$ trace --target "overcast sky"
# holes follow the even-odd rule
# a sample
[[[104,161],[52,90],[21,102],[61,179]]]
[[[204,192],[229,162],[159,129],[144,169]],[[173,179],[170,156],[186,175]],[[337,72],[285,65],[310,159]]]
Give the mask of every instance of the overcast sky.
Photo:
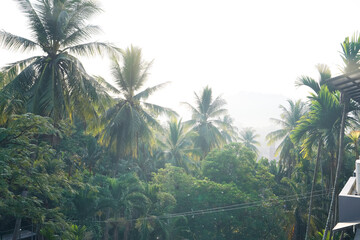
[[[142,48],[145,60],[154,60],[147,86],[169,81],[173,82],[168,87],[158,92],[152,101],[174,109],[186,116],[186,110],[178,104],[185,101],[192,103],[194,91],[198,92],[207,85],[212,87],[215,95],[221,94],[228,101],[230,114],[234,117],[239,127],[253,126],[260,129],[269,125],[269,117],[279,118],[278,104],[286,104],[286,98],[295,99],[304,98],[308,90],[295,88],[294,83],[298,76],[309,75],[318,78],[314,66],[319,63],[329,64],[334,76],[339,74],[338,67],[342,64],[339,54],[340,44],[346,36],[352,36],[359,28],[360,1],[329,1],[317,0],[285,1],[221,0],[104,0],[98,1],[105,12],[90,21],[101,26],[104,33],[95,37],[94,40],[113,42],[121,48],[125,48],[131,44]],[[29,37],[26,20],[22,15],[14,0],[0,0],[0,28],[18,35]],[[91,61],[85,60],[86,69],[92,74],[101,75],[111,80],[107,59],[97,58]],[[0,49],[0,66],[24,58],[24,54],[16,54]]]

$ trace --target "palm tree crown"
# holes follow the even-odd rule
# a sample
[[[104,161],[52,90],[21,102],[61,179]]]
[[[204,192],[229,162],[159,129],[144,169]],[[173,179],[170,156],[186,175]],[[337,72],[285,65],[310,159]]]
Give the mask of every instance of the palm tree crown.
[[[116,48],[110,44],[98,42],[82,43],[94,34],[100,31],[99,27],[87,23],[88,19],[100,11],[97,5],[90,0],[43,0],[33,4],[28,0],[17,0],[21,9],[29,20],[29,24],[34,40],[14,35],[5,31],[0,31],[0,45],[10,50],[28,51],[41,50],[46,54],[32,57],[9,64],[3,70],[6,76],[2,79],[7,80],[4,90],[17,94],[25,100],[28,111],[45,116],[50,116],[56,121],[68,117],[72,118],[74,114],[83,118],[94,114],[96,109],[91,103],[98,100],[100,94],[106,96],[104,89],[95,80],[87,74],[82,64],[73,54],[84,56],[91,56],[96,53],[102,54],[103,50],[110,52],[116,52]]]
[[[255,140],[255,139],[259,137],[258,133],[257,135],[254,129],[250,128],[244,128],[240,133],[240,140],[243,142],[244,146],[248,148],[256,153],[258,153],[259,152],[256,146],[259,146],[260,144],[259,142]]]
[[[193,131],[189,131],[189,129],[182,123],[181,119],[179,120],[175,118],[171,118],[168,122],[168,126],[166,132],[165,138],[163,143],[164,147],[164,151],[166,160],[170,161],[173,165],[179,167],[183,167],[187,172],[189,169],[188,165],[190,164],[194,165],[196,163],[192,160],[191,156],[196,155],[196,151],[193,147],[192,139],[197,135]]]
[[[142,59],[141,48],[131,47],[122,52],[122,58],[123,66],[121,67],[117,59],[113,58],[112,75],[114,76],[116,85],[113,89],[113,92],[124,95],[116,100],[116,104],[107,111],[104,117],[106,123],[106,127],[102,134],[101,141],[111,148],[120,157],[125,157],[129,156],[136,157],[138,151],[139,141],[149,140],[152,135],[151,128],[161,128],[155,117],[159,114],[175,114],[172,110],[153,104],[145,102],[151,94],[163,87],[166,83],[147,88],[145,90],[138,92],[143,86],[147,79],[148,73],[151,63],[143,62]]]
[[[222,120],[218,118],[222,116],[227,114],[227,110],[223,108],[226,103],[219,95],[217,98],[213,99],[212,93],[212,89],[207,86],[203,90],[200,96],[195,92],[195,99],[196,105],[194,106],[188,103],[183,103],[191,109],[192,113],[192,119],[186,122],[193,126],[193,130],[199,134],[195,139],[195,147],[200,148],[205,157],[209,151],[215,147],[218,147],[222,145],[226,142],[226,139],[221,131],[227,131],[228,125]]]
[[[298,123],[298,122],[305,113],[307,109],[305,103],[299,100],[298,101],[288,100],[288,107],[280,105],[282,112],[279,119],[272,118],[271,120],[281,126],[281,128],[270,133],[266,137],[268,144],[273,144],[277,141],[281,141],[275,152],[276,154],[280,154],[280,162],[289,172],[295,166],[296,162],[295,156],[293,151],[294,149],[294,145],[291,140],[290,137],[291,132],[294,130]]]

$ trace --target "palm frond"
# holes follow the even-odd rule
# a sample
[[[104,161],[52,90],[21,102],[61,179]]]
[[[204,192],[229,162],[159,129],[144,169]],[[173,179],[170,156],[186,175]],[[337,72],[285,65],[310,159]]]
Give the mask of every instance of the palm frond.
[[[41,56],[34,56],[36,57],[31,57],[26,59],[11,63],[8,64],[0,70],[3,72],[5,78],[9,81],[10,81],[13,79],[22,71],[28,66],[32,63],[37,61],[41,59]],[[8,82],[4,83],[7,84]]]
[[[160,89],[161,89],[169,84],[171,82],[165,82],[152,87],[147,88],[144,90],[138,93],[134,96],[134,99],[139,100],[147,100],[149,96]]]
[[[326,80],[331,78],[331,71],[329,67],[325,64],[317,64],[316,67],[320,75],[319,83],[321,87],[325,82],[326,82]]]
[[[288,129],[279,129],[274,131],[273,131],[267,134],[266,137],[267,142],[268,140],[268,145],[272,145],[273,144],[277,141],[281,140],[286,137],[289,133],[287,130]]]
[[[85,26],[85,27],[78,29],[70,35],[68,36],[61,42],[64,47],[65,47],[78,44],[84,41],[89,39],[95,34],[97,34],[101,32],[101,30],[98,26],[90,25]]]
[[[68,51],[72,53],[76,54],[80,56],[93,56],[97,54],[98,54],[103,57],[104,52],[105,52],[110,55],[115,55],[120,52],[120,49],[116,47],[116,46],[109,43],[97,42],[93,42],[89,43],[81,44],[77,45],[68,47],[62,50],[64,51]]]
[[[103,77],[99,76],[94,76],[94,77],[97,81],[100,84],[106,88],[104,89],[106,89],[116,94],[120,94],[120,91],[115,87],[106,81]]]
[[[102,12],[102,9],[97,6],[95,2],[91,1],[84,1],[78,2],[74,1],[73,3],[69,2],[70,6],[66,6],[68,7],[70,11],[69,17],[68,15],[67,23],[64,27],[64,33],[67,35],[75,30],[79,28],[82,28],[87,19],[91,18],[93,15]]]
[[[26,15],[30,21],[29,27],[32,29],[38,43],[43,47],[46,47],[50,45],[49,43],[48,34],[45,28],[44,24],[37,13],[32,5],[29,0],[16,0],[19,4],[22,10]]]
[[[171,116],[178,116],[178,114],[176,112],[169,108],[162,107],[158,105],[144,102],[141,103],[145,105],[144,106],[152,112],[153,112],[157,115],[166,114],[164,115]]]
[[[0,30],[0,46],[1,46],[8,49],[12,51],[19,51],[24,52],[34,50],[40,46],[36,43],[28,39],[18,36],[12,34],[2,30],[1,32]]]
[[[320,87],[318,83],[313,78],[306,76],[301,76],[300,79],[299,77],[295,83],[296,86],[298,87],[302,86],[306,86],[310,88],[316,93],[318,93],[320,91]]]
[[[211,112],[209,112],[208,117],[211,118],[219,117],[227,114],[228,112],[228,110],[226,109],[218,109]]]
[[[190,110],[191,110],[192,114],[202,115],[201,114],[198,110],[199,109],[197,109],[190,104],[186,102],[181,102],[181,104],[185,106]]]

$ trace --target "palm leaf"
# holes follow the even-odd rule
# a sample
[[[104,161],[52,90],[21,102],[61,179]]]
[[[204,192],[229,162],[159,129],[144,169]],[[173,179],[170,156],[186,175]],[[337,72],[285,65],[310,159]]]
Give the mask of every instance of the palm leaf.
[[[36,57],[32,57],[22,60],[12,63],[8,64],[4,67],[2,69],[5,78],[9,81],[10,81],[13,79],[30,64],[37,61],[38,59],[39,61],[41,57],[39,56],[34,56]],[[7,84],[8,82],[4,83]]]
[[[166,114],[164,115],[171,116],[178,116],[178,114],[176,112],[169,108],[162,107],[158,105],[144,102],[142,102],[143,105],[152,112],[153,112],[157,115]]]
[[[106,81],[103,77],[99,76],[94,76],[94,77],[98,83],[105,87],[105,89],[110,91],[116,94],[120,94],[120,91],[115,87]]]
[[[302,86],[306,86],[310,88],[316,93],[318,93],[320,91],[320,87],[318,83],[312,78],[307,76],[301,76],[300,79],[299,77],[295,83],[296,86],[298,87]]]
[[[78,29],[70,35],[63,40],[62,39],[62,44],[64,47],[69,46],[76,44],[78,44],[85,40],[87,40],[92,37],[93,34],[97,34],[101,32],[101,29],[97,26],[92,25],[88,25],[80,29]]]
[[[38,15],[35,10],[31,4],[29,0],[14,0],[18,2],[22,10],[26,15],[30,21],[29,25],[37,39],[37,41],[43,48],[49,46],[49,42],[48,35],[45,28],[43,23],[40,19]]]
[[[134,96],[134,99],[139,100],[147,100],[149,96],[160,89],[161,89],[170,83],[171,82],[165,82],[152,87],[147,88],[144,90],[138,93]]]
[[[38,44],[28,39],[18,36],[12,34],[4,31],[0,31],[0,46],[1,46],[13,51],[22,51],[22,52],[34,50],[39,46]]]
[[[93,42],[89,43],[81,44],[65,48],[63,51],[69,51],[70,53],[74,53],[79,55],[80,56],[93,56],[97,54],[98,54],[102,56],[105,52],[110,55],[112,55],[116,54],[120,52],[120,49],[109,43],[97,42]]]

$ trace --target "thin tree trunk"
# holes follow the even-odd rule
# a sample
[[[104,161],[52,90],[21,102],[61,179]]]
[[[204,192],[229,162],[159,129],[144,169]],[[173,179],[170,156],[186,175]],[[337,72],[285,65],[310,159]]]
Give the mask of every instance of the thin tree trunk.
[[[125,226],[124,235],[124,240],[128,240],[128,236],[130,225],[129,227],[129,222],[126,222]]]
[[[340,240],[343,240],[343,235],[344,231],[342,229],[340,236]]]
[[[323,179],[323,164],[321,163],[321,159],[320,161],[320,166],[321,178],[321,182],[322,190],[324,191],[326,188],[325,183]]]
[[[313,196],[314,188],[316,184],[316,180],[318,169],[319,164],[320,160],[320,156],[322,140],[320,138],[319,141],[317,155],[315,166],[315,167],[312,184],[311,191],[310,199],[309,204],[308,216],[306,230],[305,236],[305,240],[308,240],[309,230],[310,230],[311,214],[312,208]]]
[[[342,160],[343,155],[342,153],[344,145],[344,137],[345,123],[347,112],[347,108],[349,103],[349,99],[342,93],[341,95],[341,99],[343,103],[342,115],[341,119],[340,132],[339,142],[338,157],[335,178],[333,186],[331,202],[330,204],[329,211],[326,224],[325,227],[324,235],[322,240],[326,240],[326,236],[329,229],[330,218],[332,213],[333,213],[333,209],[335,201],[336,192],[336,188],[339,176],[339,171]]]
[[[104,238],[102,239],[107,240],[108,240],[109,236],[109,223],[107,222],[105,222]],[[110,208],[108,208],[106,214],[106,219],[107,221],[110,217]]]
[[[331,153],[331,157],[329,165],[330,165],[330,181],[328,186],[329,192],[329,194],[332,188],[333,188],[332,183],[333,185],[333,162],[336,162],[336,157],[334,152],[332,150]]]
[[[17,217],[16,219],[13,235],[12,240],[17,240],[19,236],[21,224],[22,219],[21,217]],[[22,199],[23,198],[27,197],[28,192],[27,190],[23,190],[21,194]]]
[[[119,230],[118,225],[117,222],[114,230],[114,240],[118,240],[118,228]]]
[[[330,240],[333,239],[334,235],[334,233],[332,229],[335,227],[336,223],[336,221],[338,213],[338,198],[335,198],[335,211],[334,211],[332,223],[333,223],[330,230]]]
[[[330,235],[329,239],[331,240],[333,236],[333,233],[332,228],[334,227],[336,219],[335,220],[336,217],[334,213],[333,216],[331,218],[330,224],[331,222],[330,229],[330,234],[328,235]],[[336,209],[336,205],[335,203],[335,207]],[[335,214],[335,211],[334,212]]]

